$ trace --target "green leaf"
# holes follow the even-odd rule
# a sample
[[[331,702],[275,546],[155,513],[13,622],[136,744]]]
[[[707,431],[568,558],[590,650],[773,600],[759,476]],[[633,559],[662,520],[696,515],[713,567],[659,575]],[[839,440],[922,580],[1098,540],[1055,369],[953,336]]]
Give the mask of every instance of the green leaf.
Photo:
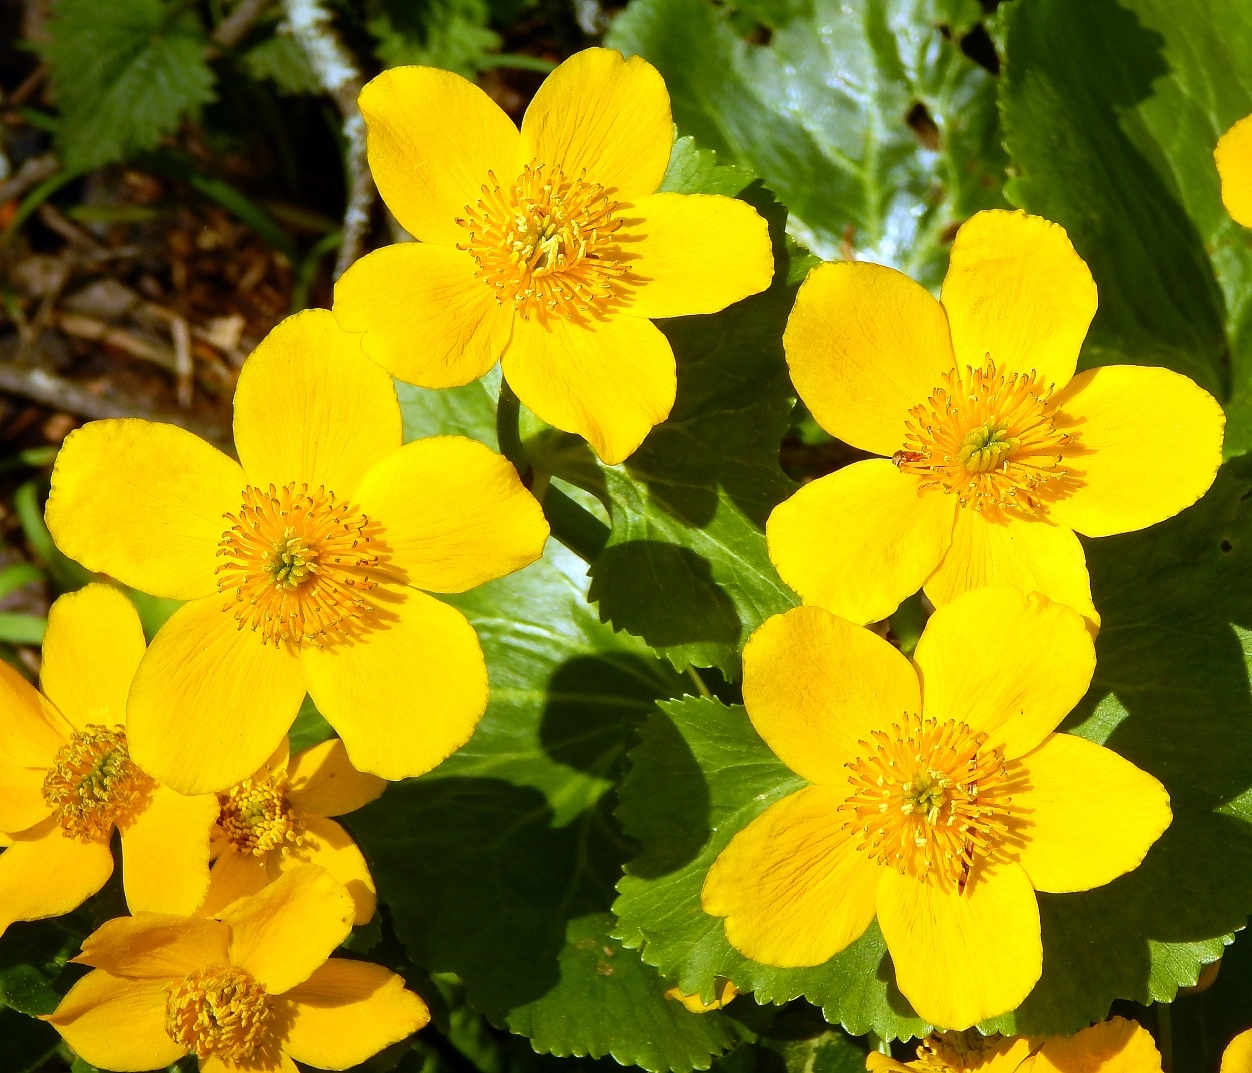
[[[215,76],[205,60],[207,41],[198,17],[186,4],[164,0],[58,0],[48,27],[49,41],[39,47],[49,65],[60,113],[58,140],[68,171],[84,171],[126,158],[137,151],[152,148],[184,118],[212,99]]]
[[[282,95],[321,94],[322,87],[304,49],[290,34],[279,31],[251,48],[242,55],[242,63],[250,75],[258,80],[270,79]]]
[[[1004,161],[997,124],[994,77],[970,61],[938,29],[952,4],[920,0],[822,0],[752,3],[748,9],[774,30],[768,46],[745,42],[721,9],[706,0],[634,0],[606,36],[606,44],[650,60],[666,78],[678,129],[731,161],[751,168],[790,210],[792,234],[826,259],[851,246],[860,257],[902,268],[931,286],[942,278],[952,227],[977,209],[999,204]]]

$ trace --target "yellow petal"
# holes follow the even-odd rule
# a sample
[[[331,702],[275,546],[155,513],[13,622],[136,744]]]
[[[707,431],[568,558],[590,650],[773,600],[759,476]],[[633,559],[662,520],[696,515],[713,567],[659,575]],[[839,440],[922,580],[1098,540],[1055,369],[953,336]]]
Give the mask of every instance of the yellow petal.
[[[14,921],[41,919],[63,915],[75,909],[104,885],[113,871],[113,859],[108,845],[65,837],[58,823],[50,819],[30,832],[25,832],[0,854],[0,935]]]
[[[234,396],[234,440],[249,483],[264,488],[272,483],[280,488],[293,482],[325,487],[341,501],[350,499],[366,470],[401,446],[402,434],[400,410],[391,378],[362,352],[360,337],[341,330],[329,310],[311,309],[288,318],[271,331],[244,364]],[[238,495],[231,510],[239,510]]]
[[[299,660],[288,648],[263,645],[259,633],[240,629],[232,615],[222,609],[225,597],[215,596],[184,605],[162,626],[137,671],[128,705],[128,741],[132,757],[146,772],[183,794],[201,794],[224,789],[250,776],[267,758],[294,721],[306,689]]]
[[[750,205],[737,199],[715,195],[686,195],[666,192],[638,198],[629,212],[630,226],[621,243],[630,256],[629,273],[641,281],[636,285],[630,310],[633,315],[651,318],[713,313],[768,287],[773,275],[773,252],[766,222]]]
[[[675,399],[677,371],[668,339],[648,320],[620,314],[608,320],[579,323],[553,318],[545,325],[519,318],[503,362],[504,376],[521,400],[542,419],[562,430],[584,436],[604,463],[614,465],[630,456],[654,426],[667,418]]]
[[[862,752],[857,744],[874,730],[898,722],[903,712],[918,713],[921,704],[917,676],[905,657],[884,639],[816,607],[800,607],[768,619],[751,637],[743,652],[743,697],[752,725],[785,764],[811,782],[846,786],[846,763]]]
[[[941,564],[924,585],[925,594],[938,606],[951,602],[966,591],[992,585],[1013,585],[1025,592],[1041,592],[1054,601],[1073,608],[1098,627],[1099,617],[1091,601],[1089,577],[1082,545],[1070,528],[1043,520],[1013,515],[1006,521],[993,520],[971,508],[957,510],[952,543]]]
[[[387,782],[375,776],[357,771],[351,764],[342,740],[331,739],[301,751],[293,757],[287,767],[289,786],[287,796],[291,804],[306,816],[339,816],[352,812],[378,798],[386,788]]]
[[[885,1054],[875,1051],[870,1051],[866,1057],[866,1069],[871,1073],[914,1073],[912,1066],[896,1060]]]
[[[709,1002],[704,1002],[699,993],[685,993],[677,986],[665,990],[665,998],[680,1002],[689,1012],[701,1014],[722,1008],[739,995],[739,991],[731,981],[719,977],[714,981],[717,988],[716,996]]]
[[[322,868],[308,865],[284,874],[259,893],[230,907],[220,918],[231,929],[230,962],[252,974],[270,994],[279,995],[307,979],[351,932],[354,905],[347,891]]]
[[[1070,1037],[1054,1037],[1046,1041],[1035,1059],[1032,1073],[1162,1073],[1161,1058],[1151,1033],[1135,1022],[1118,1016],[1085,1029]],[[1223,1060],[1222,1073],[1230,1073]]]
[[[1236,1035],[1227,1046],[1223,1054],[1220,1073],[1252,1073],[1252,1028]]]
[[[846,819],[836,811],[847,795],[846,787],[809,786],[774,803],[733,838],[714,863],[705,880],[701,896],[704,912],[725,918],[726,939],[742,954],[764,964],[782,967],[801,967],[821,964],[859,937],[874,919],[877,884],[884,869],[856,848],[861,836],[847,829]]]
[[[78,731],[89,724],[124,725],[126,701],[132,679],[145,650],[145,639],[138,615],[131,601],[113,586],[94,583],[58,598],[51,607],[43,644],[40,674],[41,689]]]
[[[1014,863],[996,867],[976,867],[963,894],[919,881],[889,868],[883,869],[877,902],[878,921],[893,961],[898,987],[921,1017],[942,1028],[961,1029],[1019,1006],[1041,975],[1042,957],[1039,916],[1035,893],[1024,871]]]
[[[157,784],[153,789],[150,804],[132,822],[121,829],[124,886],[127,904],[133,914],[144,911],[165,913],[190,914],[196,911],[205,899],[209,884],[209,837],[220,811],[215,794],[183,797],[165,785]]]
[[[1252,227],[1252,115],[1235,123],[1219,140],[1213,153],[1221,182],[1221,194],[1224,205],[1234,220],[1245,227]]]
[[[93,1066],[122,1073],[136,1073],[170,1066],[187,1052],[165,1032],[167,980],[117,978],[97,969],[77,982],[47,1019],[59,1032],[75,1053]]]
[[[404,590],[402,603],[393,606],[397,621],[356,641],[330,649],[306,648],[301,654],[310,692],[320,712],[342,737],[353,767],[391,781],[416,776],[432,769],[469,739],[485,709],[487,698],[486,668],[476,634],[461,612],[415,590]]]
[[[301,1073],[290,1056],[280,1049],[271,1047],[264,1053],[249,1060],[246,1073]],[[210,1057],[198,1060],[198,1073],[239,1073],[240,1066],[217,1057]]]
[[[1080,373],[1061,395],[1061,419],[1056,423],[1074,438],[1065,450],[1066,485],[1076,484],[1071,493],[1051,504],[1051,513],[1059,522],[1091,537],[1138,530],[1170,517],[1197,501],[1209,488],[1222,461],[1224,414],[1216,400],[1186,377],[1161,367],[1107,366]]]
[[[309,817],[303,821],[303,844],[278,860],[282,870],[289,870],[311,864],[322,867],[347,890],[355,906],[354,925],[366,925],[373,917],[376,905],[376,889],[363,855],[344,828],[329,818]]]
[[[400,568],[410,586],[434,592],[461,592],[525,567],[540,557],[550,529],[537,501],[521,483],[513,464],[481,443],[460,436],[442,436],[413,441],[370,470],[355,495],[364,513],[382,525],[388,565]]]
[[[19,767],[44,768],[51,766],[59,749],[65,744],[73,730],[68,723],[44,697],[10,664],[0,659],[0,751]]]
[[[903,599],[919,590],[940,562],[950,543],[956,507],[956,497],[933,491],[923,494],[916,478],[902,473],[887,459],[872,459],[858,462],[809,483],[772,511],[766,528],[770,558],[784,581],[808,604],[815,604],[853,622],[866,623],[883,619],[895,611]]]
[[[422,241],[454,245],[465,240],[466,232],[454,222],[481,196],[480,190],[492,171],[501,185],[511,185],[520,170],[517,127],[482,89],[458,75],[431,67],[404,66],[383,72],[364,87],[358,100],[368,129],[367,145],[370,168],[384,201],[405,229]]]
[[[47,773],[47,768],[26,766],[16,762],[4,751],[0,749],[0,831],[21,832],[33,827],[47,818],[52,811],[43,798],[42,789]],[[0,720],[4,719],[4,714],[0,714]]]
[[[638,56],[626,60],[615,50],[592,48],[577,53],[558,66],[537,91],[524,116],[521,133],[521,160],[560,168],[566,176],[585,176],[586,181],[604,186],[621,201],[654,193],[665,174],[671,153],[674,131],[668,92],[658,70]]]
[[[131,917],[119,917],[106,922],[83,942],[82,952],[73,960],[118,976],[155,979],[181,977],[200,969],[228,965],[229,929],[219,921],[182,915],[143,912]]]
[[[924,715],[941,721],[956,720],[988,735],[987,746],[1001,749],[1006,757],[1021,756],[1043,741],[1086,693],[1095,667],[1094,646],[1083,619],[1073,610],[1034,593],[1028,595],[1011,586],[992,586],[968,592],[934,612],[913,654],[921,677]]]
[[[58,548],[90,570],[106,573],[149,594],[180,600],[194,599],[216,591],[217,546],[228,526],[224,514],[238,510],[245,481],[239,465],[211,445],[179,427],[135,419],[95,421],[68,435],[57,456],[46,513],[46,521]]]
[[[1002,372],[1037,372],[1045,382],[1062,388],[1072,377],[1083,340],[1097,307],[1097,290],[1090,271],[1074,249],[1063,227],[1020,211],[988,210],[975,214],[960,229],[953,244],[941,299],[951,326],[952,343],[958,367],[982,368],[990,358]]]
[[[405,989],[403,978],[376,964],[342,959],[330,959],[303,983],[286,994],[294,1012],[284,1047],[296,1060],[320,1069],[341,1070],[357,1065],[384,1048],[407,1037],[429,1023],[429,1011],[419,996]]]
[[[1098,887],[1139,866],[1147,852],[1168,827],[1172,819],[1168,793],[1158,780],[1107,748],[1069,734],[1055,734],[1018,761],[1027,786],[1012,793],[1015,841],[1022,840],[1018,859],[1036,889],[1051,892],[1073,892]]]
[[[513,308],[498,301],[493,288],[475,274],[476,267],[469,254],[449,246],[406,242],[378,249],[355,262],[335,285],[334,315],[345,331],[363,333],[361,341],[365,354],[397,378],[428,388],[443,388],[467,384],[485,374],[499,360],[509,341],[513,320]]]
[[[242,853],[227,843],[214,861],[211,868],[208,894],[199,911],[203,916],[219,916],[237,901],[257,894],[267,886],[280,870],[276,862],[272,869],[275,875],[270,875],[270,857],[280,858],[281,851],[259,856],[249,853]]]

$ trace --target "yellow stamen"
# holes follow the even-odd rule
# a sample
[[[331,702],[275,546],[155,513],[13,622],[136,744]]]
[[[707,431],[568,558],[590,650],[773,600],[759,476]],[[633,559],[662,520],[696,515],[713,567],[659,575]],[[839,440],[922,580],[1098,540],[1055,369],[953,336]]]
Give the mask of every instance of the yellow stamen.
[[[947,1032],[940,1034],[932,1034],[920,1043],[917,1050],[917,1060],[910,1065],[921,1073],[963,1073],[976,1069],[1005,1043],[1004,1037],[997,1034],[983,1036],[974,1029],[963,1032]]]
[[[59,750],[44,779],[42,790],[44,800],[54,811],[65,835],[87,842],[108,842],[115,826],[123,826],[148,807],[154,783],[129,757],[125,731],[119,726],[112,729],[99,725],[88,725]]]
[[[287,780],[265,776],[248,779],[227,791],[218,794],[220,812],[218,823],[227,840],[242,853],[261,856],[274,850],[300,846],[303,840],[303,829],[286,796]]]
[[[255,1058],[273,1039],[273,1002],[260,984],[245,970],[235,967],[197,970],[172,986],[167,995],[165,1029],[170,1038],[201,1059],[212,1057],[240,1062]]]

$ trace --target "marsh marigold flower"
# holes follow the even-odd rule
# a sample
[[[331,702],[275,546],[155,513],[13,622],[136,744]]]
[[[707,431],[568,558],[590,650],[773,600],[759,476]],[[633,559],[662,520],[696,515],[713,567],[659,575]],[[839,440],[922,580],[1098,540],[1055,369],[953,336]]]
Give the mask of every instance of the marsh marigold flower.
[[[120,591],[100,583],[60,597],[50,610],[43,648],[39,693],[10,666],[0,661],[0,830],[8,847],[0,855],[0,933],[14,921],[52,917],[71,911],[102,887],[115,867],[111,846],[114,831],[120,832],[125,896],[132,910],[191,913],[204,901],[209,883],[209,836],[218,810],[213,796],[183,797],[145,774],[129,756],[125,709],[127,693],[146,646],[136,610]]]
[[[127,726],[131,753],[143,769],[183,793],[217,792],[246,779],[267,760],[293,722],[306,691],[343,740],[354,767],[392,780],[417,775],[435,766],[468,739],[486,706],[488,678],[476,634],[462,613],[426,593],[458,593],[538,559],[549,531],[540,508],[506,460],[483,445],[460,437],[433,437],[402,445],[401,415],[392,379],[360,351],[359,338],[340,331],[329,311],[313,310],[290,317],[273,330],[244,364],[235,395],[234,434],[239,463],[181,428],[140,420],[95,421],[68,436],[55,463],[46,518],[60,549],[86,566],[156,595],[189,601],[161,628],[140,665],[129,697]]]
[[[213,860],[209,893],[202,912],[210,916],[242,897],[253,895],[284,873],[308,863],[323,867],[350,892],[356,908],[354,923],[367,924],[376,909],[375,886],[363,856],[349,834],[330,817],[352,812],[382,795],[386,781],[353,769],[341,740],[332,739],[310,747],[290,757],[286,738],[263,767],[239,784],[217,794],[220,809],[212,840]]]
[[[420,997],[405,989],[403,979],[379,965],[329,957],[349,933],[354,910],[351,896],[321,868],[309,865],[288,873],[257,894],[234,905],[217,919],[142,913],[109,921],[88,938],[75,961],[95,968],[69,991],[54,1013],[46,1017],[78,1055],[98,1068],[126,1073],[163,1068],[189,1054],[197,1056],[202,1073],[244,1069],[254,1073],[297,1073],[293,1059],[318,1068],[340,1070],[353,1066],[426,1025],[430,1015]]]
[[[1222,200],[1231,216],[1238,224],[1252,228],[1252,116],[1248,116],[1236,123],[1219,139],[1214,154],[1220,178]]]
[[[768,286],[774,269],[766,223],[748,204],[728,197],[657,192],[670,158],[674,134],[669,97],[659,72],[640,57],[625,60],[616,51],[588,48],[562,63],[539,88],[518,130],[505,113],[476,85],[448,71],[412,66],[388,70],[366,85],[359,100],[368,128],[369,163],[383,198],[401,224],[421,242],[392,245],[359,259],[336,284],[334,311],[344,329],[364,333],[365,352],[402,380],[433,388],[467,384],[502,360],[504,377],[522,401],[549,424],[584,436],[606,463],[620,463],[669,412],[675,396],[675,361],[668,341],[650,319],[715,312]]]
[[[709,871],[701,894],[705,912],[724,918],[726,937],[741,954],[767,965],[794,967],[820,965],[860,936],[876,916],[894,963],[897,985],[922,1017],[943,1028],[962,1029],[1019,1005],[1040,978],[1042,955],[1036,890],[1060,893],[1096,888],[1137,867],[1172,818],[1162,784],[1109,749],[1054,729],[1087,690],[1096,660],[1085,621],[1072,609],[1005,585],[972,591],[934,612],[910,661],[888,642],[817,607],[800,607],[766,621],[744,647],[743,697],[752,725],[781,761],[812,784],[775,802],[730,841]]]
[[[1149,527],[1192,504],[1210,487],[1220,463],[1224,415],[1216,401],[1186,377],[1162,368],[1110,365],[1074,375],[1078,354],[1097,303],[1095,283],[1060,226],[1020,212],[984,211],[967,220],[956,236],[940,300],[894,269],[867,263],[828,263],[813,269],[800,289],[784,337],[787,359],[797,391],[824,429],[857,448],[884,457],[864,460],[813,481],[775,509],[767,525],[769,553],[780,575],[804,599],[860,624],[884,618],[920,587],[938,606],[971,589],[1000,582],[1043,593],[1096,621],[1084,553],[1076,534],[1102,536]]]

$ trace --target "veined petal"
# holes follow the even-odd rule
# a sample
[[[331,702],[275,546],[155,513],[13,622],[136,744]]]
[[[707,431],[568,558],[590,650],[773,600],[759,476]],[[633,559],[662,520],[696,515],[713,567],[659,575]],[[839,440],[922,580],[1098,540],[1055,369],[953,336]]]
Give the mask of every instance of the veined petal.
[[[241,898],[249,898],[263,890],[280,871],[277,864],[270,868],[270,854],[260,856],[240,852],[228,843],[221,851],[211,866],[209,891],[199,913],[205,916],[219,916]],[[278,857],[280,853],[276,852],[271,856]]]
[[[435,592],[461,592],[520,569],[541,557],[550,528],[536,499],[522,484],[511,462],[479,442],[457,436],[441,436],[412,441],[370,470],[356,493],[361,509],[383,526],[389,564],[403,572],[409,586]]]
[[[472,626],[459,611],[423,593],[410,589],[398,593],[402,602],[390,606],[396,620],[354,641],[328,649],[306,648],[301,655],[310,693],[320,712],[341,736],[354,768],[390,780],[414,777],[432,769],[468,740],[486,708],[487,676],[482,652]]]
[[[1085,1029],[1070,1037],[1052,1037],[1045,1042],[1035,1058],[1031,1073],[1161,1073],[1161,1056],[1150,1033],[1135,1021],[1115,1017]],[[1230,1073],[1223,1058],[1222,1073]]]
[[[1214,156],[1221,183],[1221,194],[1224,205],[1234,220],[1245,227],[1252,227],[1252,116],[1248,116],[1234,124],[1219,140],[1214,151]]]
[[[666,173],[673,142],[674,131],[669,96],[659,71],[640,57],[625,59],[613,49],[588,48],[573,55],[548,76],[528,106],[521,128],[521,160],[560,168],[566,176],[585,176],[586,181],[604,186],[619,199],[631,199],[654,193]]]
[[[917,478],[900,472],[888,459],[863,460],[810,482],[772,511],[766,528],[770,558],[784,581],[808,604],[816,604],[854,623],[868,623],[887,617],[932,574],[950,545],[957,498],[935,491],[923,493]]]
[[[149,805],[128,825],[121,829],[124,886],[127,904],[133,914],[142,911],[191,915],[203,903],[209,887],[209,833],[218,819],[219,805],[215,794],[184,797],[159,782],[153,789]]]
[[[963,893],[922,882],[889,868],[883,869],[877,902],[878,920],[894,964],[898,987],[921,1017],[942,1028],[962,1029],[1018,1006],[1037,983],[1043,966],[1037,897],[1024,871],[1014,863],[995,867],[976,867]]]
[[[405,242],[381,248],[356,261],[335,284],[334,315],[346,331],[364,333],[361,342],[365,354],[399,379],[428,388],[443,388],[467,384],[485,374],[499,360],[509,341],[514,316],[512,306],[499,302],[492,287],[476,275],[476,267],[469,254],[450,246]]]
[[[66,742],[72,732],[70,725],[51,704],[36,691],[17,670],[6,662],[0,660],[0,753],[7,754],[11,761],[22,767],[45,768],[51,765],[58,751]]]
[[[43,644],[40,674],[41,689],[78,731],[93,723],[112,727],[125,724],[126,700],[134,674],[145,651],[145,640],[138,614],[130,600],[113,586],[94,583],[58,598],[51,607]]]
[[[118,976],[165,980],[186,975],[196,970],[228,964],[229,929],[219,921],[183,915],[142,912],[134,916],[114,918],[106,922],[83,942],[81,953],[73,960]]]
[[[942,302],[947,313],[957,365],[982,368],[990,358],[1002,372],[1037,372],[1047,382],[1061,389],[1073,375],[1080,349],[1097,307],[1097,289],[1090,272],[1060,225],[1019,211],[987,210],[975,214],[961,227],[952,246],[949,269],[942,288]]]
[[[970,509],[957,510],[952,543],[942,562],[924,585],[925,594],[938,606],[951,602],[966,591],[987,586],[1008,584],[1026,592],[1041,592],[1054,601],[1073,608],[1096,627],[1100,621],[1091,599],[1089,577],[1082,545],[1069,527],[1015,514],[1004,521],[990,519],[983,513]]]
[[[774,271],[771,241],[765,220],[745,201],[718,195],[683,194],[664,192],[637,198],[628,215],[633,225],[621,242],[629,257],[630,275],[643,281],[635,286],[630,312],[634,315],[651,318],[714,313],[769,286]]]
[[[464,240],[466,232],[455,223],[467,206],[479,200],[481,188],[493,171],[500,184],[511,184],[520,168],[517,127],[482,89],[457,74],[429,67],[405,66],[382,72],[364,87],[358,101],[368,129],[367,139],[369,166],[383,199],[404,228],[422,241],[453,245]]]
[[[1252,1073],[1252,1028],[1236,1035],[1224,1050],[1220,1069],[1220,1073]]]
[[[122,1073],[134,1073],[167,1067],[187,1053],[165,1031],[167,979],[122,979],[97,969],[77,982],[47,1020],[56,1028],[75,1053],[93,1066]]]
[[[287,318],[269,333],[244,364],[234,396],[234,437],[239,456],[250,484],[263,488],[304,482],[314,489],[323,486],[341,501],[350,498],[366,470],[399,448],[402,440],[401,414],[390,375],[364,355],[360,337],[343,331],[329,310],[312,309]],[[239,511],[239,495],[230,510]]]
[[[104,885],[113,871],[113,859],[107,843],[87,842],[64,836],[59,825],[50,818],[33,831],[25,833],[0,854],[0,934],[15,921],[41,919],[63,915],[75,909]]]
[[[1051,514],[1061,523],[1089,536],[1101,536],[1141,529],[1177,514],[1200,498],[1212,484],[1222,460],[1224,413],[1215,399],[1187,377],[1161,367],[1107,366],[1080,373],[1059,397],[1061,414],[1057,424],[1074,438],[1065,450],[1066,485],[1075,484],[1071,493],[1051,504]]]
[[[941,721],[954,720],[988,736],[987,747],[1001,749],[1006,757],[1019,757],[1041,743],[1084,696],[1097,663],[1092,639],[1080,614],[1037,593],[1026,594],[1013,586],[1001,585],[970,591],[935,611],[927,624],[913,657],[921,676],[923,715]]]
[[[811,782],[846,788],[848,773],[844,765],[864,751],[857,744],[875,730],[898,722],[904,712],[918,713],[921,702],[917,676],[907,659],[887,641],[818,607],[800,607],[768,619],[752,636],[743,650],[743,695],[748,714],[756,730],[785,764]]]
[[[134,419],[94,421],[68,435],[56,457],[45,517],[57,547],[90,570],[106,573],[146,593],[187,601],[216,591],[217,546],[227,528],[226,513],[238,510],[245,481],[243,471],[233,460],[193,434],[175,426]]]
[[[356,810],[381,796],[387,785],[386,780],[359,771],[352,766],[343,742],[336,738],[309,747],[292,757],[287,767],[288,788],[287,797],[291,804],[306,816],[340,816]]]
[[[605,464],[617,464],[633,453],[651,429],[669,415],[676,393],[676,367],[668,339],[648,320],[630,315],[617,315],[608,320],[579,323],[553,317],[546,325],[518,318],[503,364],[504,375],[521,400],[542,419],[560,429],[584,436]]]
[[[774,803],[734,837],[709,870],[701,894],[704,912],[725,918],[726,939],[742,954],[763,964],[784,967],[820,965],[860,936],[874,919],[876,890],[883,868],[856,848],[861,837],[836,810],[847,796],[847,790],[829,786],[809,786]]]
[[[306,690],[298,656],[286,647],[263,645],[260,634],[240,628],[232,615],[223,609],[224,596],[213,596],[184,605],[162,627],[140,664],[128,702],[128,742],[131,755],[142,769],[181,793],[198,794],[222,790],[248,777],[266,760],[294,720]]]
[[[786,358],[797,391],[819,424],[833,435],[861,449],[889,457],[903,447],[909,410],[925,402],[955,364],[944,309],[924,287],[894,269],[861,261],[820,264],[810,272],[800,288],[783,336]]]
[[[372,919],[376,906],[376,889],[363,855],[349,834],[334,820],[322,817],[309,817],[304,820],[303,844],[297,849],[279,858],[279,868],[284,871],[310,864],[320,866],[345,887],[352,898],[355,908],[354,925],[365,925]]]
[[[1017,762],[1026,779],[1025,788],[1013,792],[1014,841],[1021,840],[1018,860],[1036,889],[1051,892],[1073,892],[1101,886],[1138,867],[1150,848],[1167,829],[1172,819],[1168,793],[1158,780],[1109,749],[1071,734],[1054,734]]]
[[[47,818],[51,813],[51,808],[44,800],[42,790],[47,773],[46,767],[32,767],[20,764],[11,758],[7,752],[0,750],[0,831],[11,832],[21,832],[33,827]]]

